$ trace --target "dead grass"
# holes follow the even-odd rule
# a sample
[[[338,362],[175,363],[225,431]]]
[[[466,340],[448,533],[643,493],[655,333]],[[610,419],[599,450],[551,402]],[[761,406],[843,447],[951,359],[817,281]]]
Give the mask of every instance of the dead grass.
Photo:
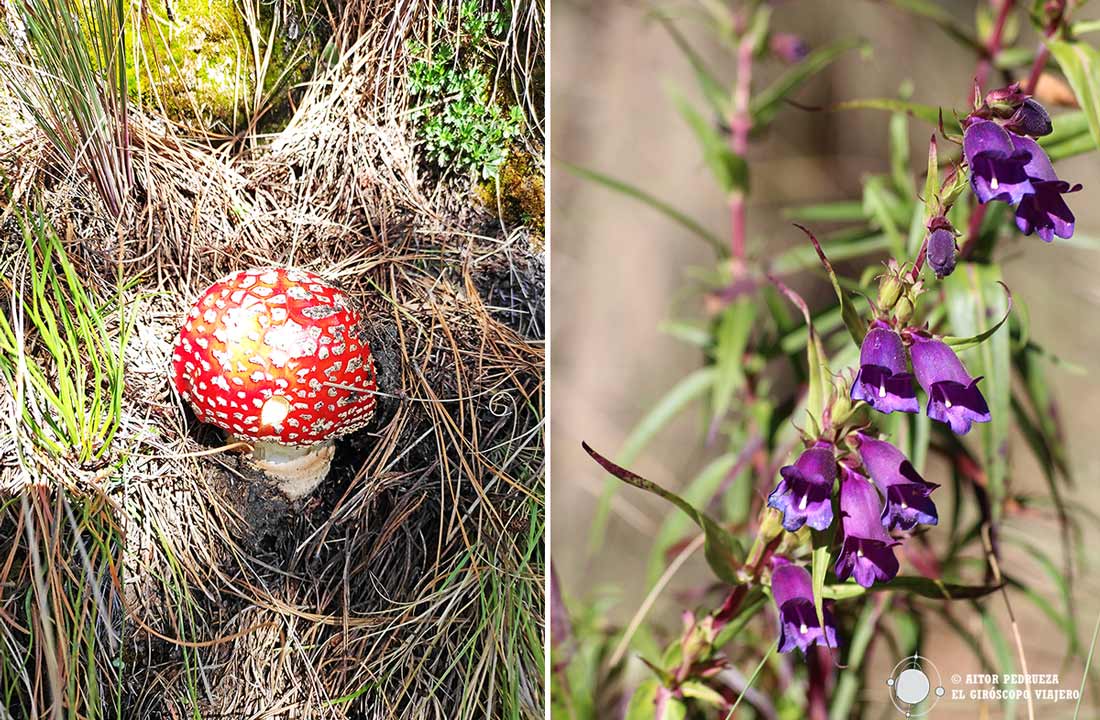
[[[405,122],[403,41],[429,28],[428,15],[439,3],[386,3],[350,2],[336,30],[342,61],[315,80],[287,128],[258,151],[179,136],[153,116],[135,116],[131,123],[135,196],[119,224],[97,204],[84,179],[51,166],[39,137],[24,131],[5,156],[10,209],[44,194],[51,219],[69,232],[68,253],[101,297],[116,287],[118,270],[139,281],[129,300],[140,305],[140,319],[127,344],[125,408],[113,465],[91,485],[45,485],[80,505],[109,489],[125,559],[104,606],[123,648],[114,656],[100,643],[94,664],[125,668],[115,686],[122,717],[337,718],[542,717],[542,588],[543,442],[542,257],[531,250],[524,227],[504,229],[453,186],[439,186],[421,173]],[[313,498],[290,504],[233,452],[211,452],[224,442],[216,432],[198,425],[169,388],[169,348],[186,306],[206,285],[233,269],[264,264],[296,265],[319,272],[344,286],[366,311],[380,370],[380,408],[370,428],[340,444],[331,476]],[[541,50],[541,7],[521,4],[527,45],[517,44],[502,67],[520,78]],[[11,572],[0,578],[0,627],[33,633],[6,609],[32,582]],[[0,688],[52,701],[32,684],[4,681]],[[21,473],[27,462],[3,453],[4,472]],[[14,534],[0,530],[0,547],[15,547]],[[30,497],[32,483],[13,489],[12,499]],[[526,139],[542,161],[538,129]],[[515,96],[535,98],[524,85]]]

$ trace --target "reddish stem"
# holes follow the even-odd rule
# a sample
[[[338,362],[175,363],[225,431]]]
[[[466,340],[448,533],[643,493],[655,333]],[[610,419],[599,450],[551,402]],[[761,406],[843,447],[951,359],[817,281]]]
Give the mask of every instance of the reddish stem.
[[[754,37],[749,33],[745,33],[739,43],[737,53],[737,78],[734,92],[732,112],[730,121],[731,133],[731,148],[734,154],[741,158],[745,158],[748,147],[748,138],[752,123],[749,108],[750,103]],[[739,188],[732,192],[729,200],[731,216],[731,254],[736,261],[745,257],[746,234],[746,200],[744,190]]]
[[[920,276],[921,271],[926,258],[927,249],[927,245],[930,233],[926,232],[915,261],[913,269],[910,276],[912,281],[916,281]]]
[[[808,715],[809,720],[827,720],[828,716],[827,699],[827,686],[829,672],[828,668],[831,661],[827,649],[815,645],[806,656],[809,664]]]
[[[989,73],[992,68],[993,60],[1001,48],[1005,26],[1009,15],[1015,4],[1015,0],[1003,0],[996,19],[993,29],[986,47],[986,52],[979,62],[975,72],[975,82],[980,87],[984,86],[988,78]]]
[[[1022,88],[1025,92],[1032,93],[1049,59],[1050,53],[1045,41],[1054,36],[1060,26],[1064,16],[1060,15],[1049,25],[1045,34],[1044,42],[1031,67],[1026,86]],[[960,260],[968,259],[976,245],[982,223],[987,212],[988,204],[978,206],[970,216],[967,232],[967,238],[960,250]],[[1000,40],[1000,34],[995,30],[994,35]],[[1006,8],[1011,1],[1005,3]],[[979,67],[979,72],[982,66],[980,62]]]
[[[1024,92],[1032,94],[1045,67],[1050,55],[1050,51],[1045,41],[1050,39],[1053,32],[1049,32],[1040,48],[1032,67],[1026,85],[1022,88]]]

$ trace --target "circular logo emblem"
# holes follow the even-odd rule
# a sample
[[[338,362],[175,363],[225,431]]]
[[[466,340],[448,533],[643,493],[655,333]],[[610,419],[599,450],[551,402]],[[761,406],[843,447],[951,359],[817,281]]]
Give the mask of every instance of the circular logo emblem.
[[[904,659],[895,666],[886,684],[890,689],[891,699],[896,708],[907,718],[924,716],[930,711],[945,693],[938,670],[927,658],[915,654]]]

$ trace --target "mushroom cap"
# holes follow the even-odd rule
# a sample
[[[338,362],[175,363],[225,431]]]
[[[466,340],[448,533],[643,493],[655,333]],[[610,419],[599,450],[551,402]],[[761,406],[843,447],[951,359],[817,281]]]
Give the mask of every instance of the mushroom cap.
[[[204,292],[190,310],[173,348],[174,387],[191,404],[199,420],[222,428],[244,439],[307,446],[350,433],[368,424],[375,405],[376,375],[370,348],[362,336],[362,320],[343,292],[311,272],[286,268],[260,268],[236,272],[221,279]]]

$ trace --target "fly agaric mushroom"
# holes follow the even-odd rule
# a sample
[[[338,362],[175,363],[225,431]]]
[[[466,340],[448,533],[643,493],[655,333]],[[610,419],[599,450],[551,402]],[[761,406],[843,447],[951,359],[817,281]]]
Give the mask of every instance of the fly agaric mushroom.
[[[315,274],[298,269],[262,268],[236,272],[214,283],[191,308],[173,350],[174,385],[182,397],[191,404],[199,421],[210,423],[253,445],[253,458],[259,468],[278,481],[281,489],[293,500],[310,493],[327,473],[334,453],[334,439],[366,426],[375,406],[376,374],[369,346],[360,336],[361,317],[349,304],[345,294]]]

